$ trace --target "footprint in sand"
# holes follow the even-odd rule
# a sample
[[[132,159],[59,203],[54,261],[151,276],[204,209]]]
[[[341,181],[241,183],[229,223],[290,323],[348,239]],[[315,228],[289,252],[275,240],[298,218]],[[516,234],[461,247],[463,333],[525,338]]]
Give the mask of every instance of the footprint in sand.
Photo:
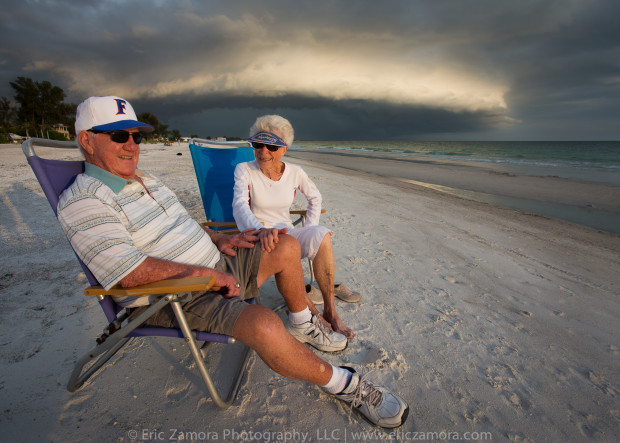
[[[165,394],[168,400],[174,402],[182,400],[192,388],[192,384],[188,382],[180,386],[173,387],[168,389]]]
[[[596,387],[604,393],[609,396],[616,397],[619,393],[605,378],[605,377],[597,374],[589,370],[586,374],[586,378]]]
[[[409,367],[403,355],[394,351],[387,351],[383,348],[377,347],[369,343],[361,342],[360,340],[358,349],[348,357],[349,361],[356,364],[361,365],[367,368],[380,370],[388,368],[391,370],[397,370],[401,375],[405,373]]]

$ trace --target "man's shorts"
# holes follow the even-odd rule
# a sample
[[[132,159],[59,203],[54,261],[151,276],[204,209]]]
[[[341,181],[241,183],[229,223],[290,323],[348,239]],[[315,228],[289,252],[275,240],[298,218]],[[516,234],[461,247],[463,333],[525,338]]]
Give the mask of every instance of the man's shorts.
[[[257,243],[254,248],[238,248],[234,257],[222,254],[222,257],[215,267],[218,271],[232,274],[241,286],[240,297],[228,298],[217,292],[208,291],[195,293],[190,301],[181,303],[182,308],[185,313],[190,329],[195,330],[224,334],[232,336],[235,323],[243,311],[248,305],[247,300],[258,296],[257,276],[261,257],[261,246]],[[144,323],[145,326],[175,327],[180,328],[171,306],[167,305]],[[132,319],[148,308],[148,305],[131,310],[130,319]]]

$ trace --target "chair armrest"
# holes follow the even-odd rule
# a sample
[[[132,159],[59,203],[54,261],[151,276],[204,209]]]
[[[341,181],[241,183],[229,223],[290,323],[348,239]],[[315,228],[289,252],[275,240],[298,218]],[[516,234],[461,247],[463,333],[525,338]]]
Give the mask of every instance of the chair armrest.
[[[292,210],[291,209],[290,214],[293,214],[306,215],[307,211],[308,210]],[[326,211],[327,210],[323,209],[321,211],[322,214],[326,213]]]
[[[218,233],[221,233],[231,235],[236,234],[240,232],[237,228],[236,222],[203,222],[200,224],[207,227],[230,228],[232,229],[218,230]],[[292,215],[300,215],[304,218],[307,214],[307,210],[291,210],[290,213]],[[294,225],[298,224],[303,219],[301,218],[295,222]],[[326,209],[322,209],[321,212],[322,214],[326,213]]]
[[[208,227],[225,227],[236,228],[237,226],[235,222],[211,222],[207,221],[209,222],[202,222],[201,225]]]
[[[307,210],[290,210],[290,214],[293,215],[300,215],[300,216],[297,220],[293,222],[293,226],[297,226],[301,223],[302,226],[304,226],[306,221]],[[326,209],[322,209],[320,214],[326,213]]]
[[[238,234],[240,232],[237,228],[236,222],[203,222],[200,224],[207,227],[230,228],[232,229],[218,230],[216,231],[219,233],[230,235]]]
[[[188,278],[163,280],[130,288],[122,288],[117,285],[106,291],[103,287],[99,285],[89,287],[84,290],[84,295],[89,296],[95,295],[134,296],[153,295],[200,291],[205,291],[211,288],[215,282],[215,277],[192,277]]]

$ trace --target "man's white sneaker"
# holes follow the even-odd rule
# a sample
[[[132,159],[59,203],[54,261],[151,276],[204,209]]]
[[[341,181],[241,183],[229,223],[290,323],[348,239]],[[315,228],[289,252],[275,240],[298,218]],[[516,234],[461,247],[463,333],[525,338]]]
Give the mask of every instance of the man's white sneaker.
[[[287,327],[288,331],[299,341],[303,343],[307,343],[322,351],[329,352],[334,352],[342,350],[346,348],[348,343],[347,338],[343,335],[333,331],[328,327],[323,324],[319,317],[313,315],[310,321],[298,325],[292,324],[289,320]]]
[[[405,401],[385,388],[374,384],[365,378],[368,374],[361,376],[351,368],[344,367],[352,372],[352,377],[347,387],[340,394],[336,394],[336,397],[351,404],[355,408],[372,423],[383,428],[395,428],[400,426],[406,421],[409,411],[409,407]]]

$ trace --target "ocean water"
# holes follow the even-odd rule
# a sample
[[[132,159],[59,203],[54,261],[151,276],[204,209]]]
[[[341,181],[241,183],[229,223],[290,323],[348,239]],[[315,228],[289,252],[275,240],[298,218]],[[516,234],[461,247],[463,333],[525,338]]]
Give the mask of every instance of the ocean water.
[[[511,141],[489,142],[422,142],[392,141],[298,141],[293,146],[304,148],[359,152],[371,152],[408,155],[425,158],[472,162],[482,162],[511,165],[568,168],[599,168],[605,170],[620,172],[620,141],[591,141],[515,142]]]
[[[555,177],[620,186],[620,141],[606,141],[502,142],[465,142],[373,141],[295,141],[293,148],[309,152],[316,151],[335,154],[389,158],[399,158],[420,162],[462,164],[489,169],[505,174]],[[542,204],[534,199],[505,197],[449,187],[436,183],[416,182],[437,190],[466,198],[562,219],[615,233],[620,233],[620,214],[613,212],[548,203]],[[616,202],[611,203],[620,208],[620,187]]]

